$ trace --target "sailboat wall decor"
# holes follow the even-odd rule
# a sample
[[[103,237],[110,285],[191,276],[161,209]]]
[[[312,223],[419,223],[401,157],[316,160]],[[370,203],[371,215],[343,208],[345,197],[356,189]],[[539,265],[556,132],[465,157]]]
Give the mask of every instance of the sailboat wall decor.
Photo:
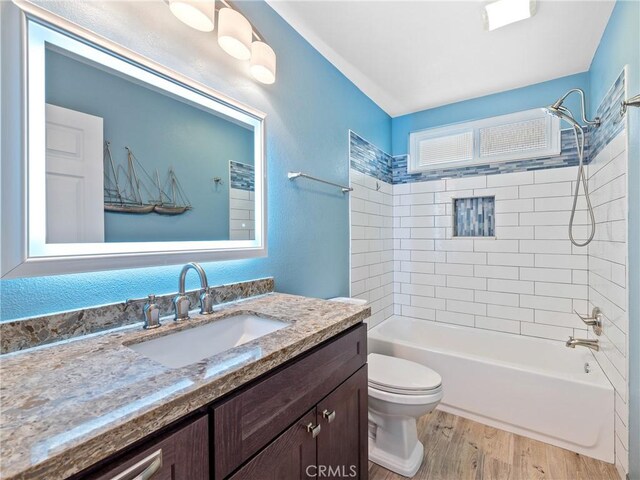
[[[106,141],[104,159],[105,164],[104,169],[104,211],[119,213],[144,214],[151,213],[154,209],[155,203],[143,202],[141,190],[143,186],[137,174],[136,167],[137,162],[130,149],[126,146],[127,152],[127,167],[125,171],[121,166],[116,166],[113,160],[110,147],[110,142]],[[124,174],[126,178],[123,186],[120,181],[120,173]]]
[[[156,182],[159,194],[159,200],[154,207],[154,212],[164,215],[178,215],[192,209],[192,207],[178,180],[172,167],[169,167],[168,176],[165,186],[169,188],[170,194],[166,192],[166,190],[161,187],[158,172],[156,169]]]
[[[161,184],[157,169],[155,182],[147,172],[129,147],[124,147],[127,151],[127,163],[126,168],[120,165],[116,165],[113,159],[109,142],[105,140],[104,153],[104,210],[108,212],[136,214],[147,214],[153,212],[164,215],[178,215],[193,209],[172,168],[169,168],[168,176],[164,188]],[[153,199],[149,188],[138,174],[138,168],[142,171],[148,182],[154,185],[158,193],[158,199]],[[142,200],[144,192],[146,200]],[[126,177],[121,181],[122,176]]]

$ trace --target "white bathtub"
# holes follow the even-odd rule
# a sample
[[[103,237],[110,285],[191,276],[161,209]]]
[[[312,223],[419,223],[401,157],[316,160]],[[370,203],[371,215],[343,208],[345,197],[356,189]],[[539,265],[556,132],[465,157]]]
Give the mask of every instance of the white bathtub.
[[[559,342],[400,317],[391,317],[369,331],[369,351],[408,359],[426,365],[442,375],[444,395],[440,409],[498,428],[535,439],[608,462],[614,463],[614,390],[588,349],[579,347],[571,350]],[[584,372],[587,361],[591,372]]]

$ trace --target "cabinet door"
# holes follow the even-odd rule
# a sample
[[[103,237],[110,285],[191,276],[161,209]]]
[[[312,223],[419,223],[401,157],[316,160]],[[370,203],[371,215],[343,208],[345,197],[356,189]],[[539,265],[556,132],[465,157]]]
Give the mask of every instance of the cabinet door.
[[[281,434],[262,451],[230,477],[230,480],[286,480],[309,479],[315,474],[316,458],[316,436],[320,431],[319,427],[313,431],[309,431],[308,426],[317,427],[315,409],[313,409]]]
[[[215,460],[215,479],[225,478],[266,446],[278,435],[317,404],[318,400],[324,398],[366,363],[366,326],[359,325],[264,378],[251,386],[241,390],[213,408],[213,445]]]
[[[136,452],[114,461],[91,476],[81,476],[82,479],[103,480],[136,480],[140,479],[157,480],[209,480],[208,417],[205,416],[193,422],[163,438],[149,443]]]
[[[365,365],[317,405],[317,421],[321,428],[321,432],[317,439],[317,450],[318,476],[327,479],[338,479],[353,478],[366,480],[368,476],[368,427],[367,366]]]

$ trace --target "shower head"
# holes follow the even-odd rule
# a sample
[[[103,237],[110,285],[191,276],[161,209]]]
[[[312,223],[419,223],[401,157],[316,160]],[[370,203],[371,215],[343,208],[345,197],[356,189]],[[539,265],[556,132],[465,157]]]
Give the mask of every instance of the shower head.
[[[581,103],[582,121],[588,125],[600,126],[600,120],[597,116],[593,121],[586,119],[585,93],[580,88],[575,88],[570,90],[551,105],[545,108],[545,111],[549,114],[565,120],[573,126],[582,129],[570,110],[563,105],[564,102],[567,97],[574,92],[580,94]]]
[[[572,114],[570,110],[562,106],[560,100],[552,105],[544,108],[545,112],[550,115],[558,117],[560,120],[564,120],[569,123],[572,127],[577,128],[582,131],[583,130],[579,123],[575,119]]]

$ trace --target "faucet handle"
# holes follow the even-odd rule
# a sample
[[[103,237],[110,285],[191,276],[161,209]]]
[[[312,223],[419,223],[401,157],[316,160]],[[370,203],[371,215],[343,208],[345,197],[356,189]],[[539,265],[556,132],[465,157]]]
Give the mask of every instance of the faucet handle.
[[[159,318],[160,314],[160,310],[156,303],[156,299],[155,295],[151,294],[148,296],[147,303],[143,306],[143,311],[144,329],[152,329],[156,328],[160,326]]]
[[[175,314],[174,319],[175,321],[179,321],[189,319],[189,310],[190,304],[189,300],[187,296],[183,294],[179,294],[173,298],[173,302]]]
[[[598,336],[602,335],[603,323],[602,319],[603,317],[601,310],[597,307],[594,307],[590,317],[583,316],[574,309],[574,313],[588,326],[592,327],[595,334]]]
[[[209,314],[213,313],[213,299],[211,294],[211,290],[208,286],[207,288],[202,289],[199,297],[200,301],[200,307],[201,305],[200,314]]]

